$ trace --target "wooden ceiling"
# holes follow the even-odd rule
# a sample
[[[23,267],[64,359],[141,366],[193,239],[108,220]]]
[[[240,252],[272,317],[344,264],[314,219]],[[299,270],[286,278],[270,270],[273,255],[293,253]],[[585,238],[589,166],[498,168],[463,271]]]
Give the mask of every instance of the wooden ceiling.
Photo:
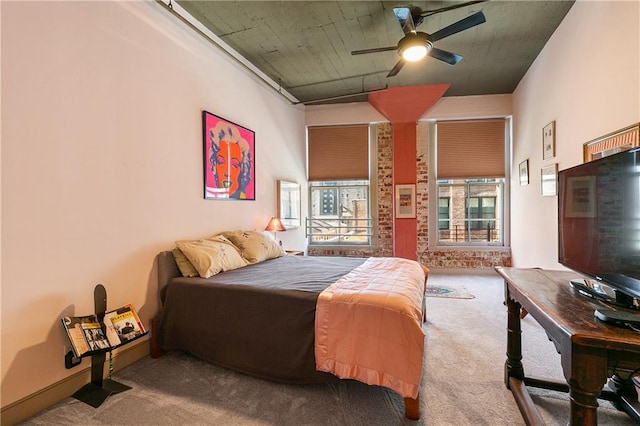
[[[482,11],[487,19],[485,23],[437,41],[434,46],[464,56],[455,67],[430,57],[404,66],[397,76],[386,78],[387,74],[398,60],[397,52],[393,51],[351,56],[351,50],[395,46],[404,34],[393,12],[394,7],[419,7],[423,13],[469,2],[451,1],[416,1],[411,3],[392,1],[192,1],[178,0],[178,4],[211,31],[302,103],[309,104],[366,101],[367,95],[345,96],[388,87],[433,84],[451,84],[444,96],[458,96],[512,93],[523,76],[574,3],[574,1],[511,1],[493,0],[471,4],[425,16],[417,30],[431,34],[476,12]]]

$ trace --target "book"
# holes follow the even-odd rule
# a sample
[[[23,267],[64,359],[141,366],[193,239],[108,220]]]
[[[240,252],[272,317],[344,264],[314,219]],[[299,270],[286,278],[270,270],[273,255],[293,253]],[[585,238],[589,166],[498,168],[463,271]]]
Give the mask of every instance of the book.
[[[81,357],[96,351],[110,350],[146,334],[145,329],[134,308],[130,303],[115,310],[104,313],[104,317],[101,322],[97,315],[79,316],[69,316],[61,318],[63,326],[66,332],[76,357]]]

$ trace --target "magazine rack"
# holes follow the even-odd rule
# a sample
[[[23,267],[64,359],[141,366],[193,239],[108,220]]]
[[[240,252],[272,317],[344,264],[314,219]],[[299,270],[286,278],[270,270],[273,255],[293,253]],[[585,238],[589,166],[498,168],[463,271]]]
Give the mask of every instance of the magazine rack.
[[[132,388],[117,382],[110,379],[104,379],[104,366],[106,353],[112,349],[106,349],[98,351],[93,351],[85,356],[91,356],[91,382],[85,385],[71,396],[90,405],[95,408],[99,407],[106,399],[109,395],[116,394]],[[94,301],[95,313],[99,321],[102,322],[104,318],[107,304],[106,289],[102,284],[98,284],[94,290]]]

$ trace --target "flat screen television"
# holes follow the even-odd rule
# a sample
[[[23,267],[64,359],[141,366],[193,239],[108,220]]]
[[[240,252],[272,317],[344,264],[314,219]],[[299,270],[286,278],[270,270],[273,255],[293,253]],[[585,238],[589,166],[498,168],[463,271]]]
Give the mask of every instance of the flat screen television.
[[[559,264],[589,277],[595,284],[597,292],[614,299],[621,305],[639,309],[640,293],[640,147],[629,150],[563,170],[558,173],[558,196]]]

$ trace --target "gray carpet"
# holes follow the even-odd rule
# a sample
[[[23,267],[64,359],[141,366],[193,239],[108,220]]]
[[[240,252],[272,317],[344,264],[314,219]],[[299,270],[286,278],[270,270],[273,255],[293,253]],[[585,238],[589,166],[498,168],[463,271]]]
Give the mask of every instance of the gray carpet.
[[[131,390],[112,396],[97,410],[71,397],[26,421],[25,425],[354,425],[524,425],[511,393],[504,387],[503,374],[506,346],[506,309],[503,305],[503,281],[494,273],[471,276],[439,273],[433,270],[429,279],[431,284],[466,288],[475,295],[475,299],[429,298],[427,302],[426,352],[421,393],[421,418],[418,422],[405,419],[402,398],[388,390],[351,381],[318,385],[282,385],[238,374],[201,361],[187,354],[171,353],[157,359],[146,358],[114,375],[114,380],[132,386]],[[530,316],[523,320],[523,362],[528,375],[562,379],[559,356],[541,328]],[[531,393],[548,425],[566,425],[569,418],[567,394],[533,389]],[[603,401],[598,413],[600,425],[629,425],[638,424]]]

